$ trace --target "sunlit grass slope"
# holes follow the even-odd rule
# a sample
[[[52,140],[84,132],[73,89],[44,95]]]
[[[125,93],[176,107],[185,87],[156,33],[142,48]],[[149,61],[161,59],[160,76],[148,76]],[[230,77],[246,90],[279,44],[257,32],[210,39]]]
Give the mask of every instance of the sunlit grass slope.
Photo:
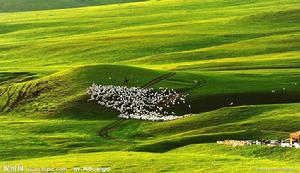
[[[105,152],[86,154],[72,154],[63,156],[24,160],[5,162],[0,163],[0,165],[13,165],[21,163],[24,165],[25,169],[32,167],[45,168],[69,168],[69,172],[73,172],[72,168],[77,167],[83,168],[88,166],[94,168],[110,168],[110,172],[147,172],[151,173],[162,172],[176,172],[180,173],[185,172],[208,172],[221,173],[228,172],[232,173],[245,172],[251,173],[260,171],[268,168],[278,170],[275,172],[279,172],[282,170],[298,171],[300,168],[298,162],[289,162],[277,159],[270,160],[263,158],[244,157],[245,153],[249,153],[257,151],[255,148],[246,150],[241,148],[232,148],[213,145],[198,145],[194,146],[190,146],[171,152],[161,154],[155,153],[131,152]],[[264,154],[267,155],[272,153],[266,149]],[[280,153],[280,149],[274,149],[273,154],[277,152]]]
[[[1,43],[0,50],[0,56],[1,70],[5,70],[21,68],[64,66],[80,65],[94,63],[125,63],[131,65],[135,64],[153,68],[194,68],[201,67],[218,69],[223,67],[230,68],[283,68],[298,67],[299,59],[299,25],[300,13],[299,0],[286,0],[282,1],[270,0],[241,1],[237,0],[225,1],[221,0],[207,1],[199,1],[163,0],[107,6],[91,7],[74,9],[19,13],[1,14],[0,19],[0,39]]]
[[[132,2],[136,2],[140,0],[0,0],[0,12],[14,12],[29,11],[44,10],[55,9],[59,9],[77,7],[87,6],[100,5],[116,4],[121,3]]]

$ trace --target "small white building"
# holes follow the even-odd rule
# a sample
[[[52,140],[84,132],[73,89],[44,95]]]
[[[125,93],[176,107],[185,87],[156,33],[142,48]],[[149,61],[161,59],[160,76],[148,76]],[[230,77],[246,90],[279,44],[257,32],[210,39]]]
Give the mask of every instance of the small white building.
[[[299,144],[295,142],[293,145],[295,148],[300,148],[300,145]]]

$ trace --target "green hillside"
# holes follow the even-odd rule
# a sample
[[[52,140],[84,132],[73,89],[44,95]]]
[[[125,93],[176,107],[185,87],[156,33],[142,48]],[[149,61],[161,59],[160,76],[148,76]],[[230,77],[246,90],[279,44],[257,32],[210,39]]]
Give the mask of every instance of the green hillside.
[[[0,14],[0,170],[2,165],[21,163],[27,166],[91,166],[110,167],[113,172],[141,172],[147,167],[149,172],[253,172],[260,168],[291,168],[299,170],[299,151],[292,148],[266,147],[259,146],[249,147],[231,147],[214,144],[217,140],[232,139],[287,139],[290,132],[299,131],[300,75],[300,0],[253,0],[249,1],[233,0],[160,0],[126,3],[122,1],[47,1],[21,2],[13,0],[9,1],[0,0],[0,12],[9,12]],[[94,83],[106,85],[122,85],[125,77],[129,79],[128,86],[144,86],[150,82],[152,88],[167,87],[188,95],[186,104],[175,106],[174,110],[178,115],[191,114],[192,116],[168,122],[152,122],[136,120],[119,120],[114,110],[102,107],[89,99],[85,89]],[[28,96],[17,102],[13,102],[22,87],[29,87]],[[159,78],[171,72],[175,75],[165,78]],[[92,5],[92,7],[68,8]],[[7,93],[7,88],[14,92]],[[11,95],[12,101],[7,102]]]
[[[151,173],[162,172],[191,172],[195,173],[202,172],[214,172],[218,173],[227,172],[237,173],[242,171],[248,173],[264,171],[266,165],[275,169],[277,168],[278,172],[286,170],[293,171],[297,171],[300,165],[295,162],[289,162],[282,160],[270,160],[263,158],[257,158],[246,156],[242,153],[239,152],[239,148],[219,147],[215,150],[216,145],[211,146],[205,145],[197,145],[195,146],[186,147],[171,152],[163,153],[125,152],[104,152],[88,154],[72,154],[64,156],[39,158],[40,159],[21,160],[25,167],[33,167],[38,164],[42,167],[50,166],[46,162],[51,162],[53,167],[58,168],[69,168],[69,172],[75,172],[71,169],[74,167],[83,167],[87,164],[93,168],[109,168],[113,171],[118,172],[143,172],[147,167],[147,172]],[[248,153],[258,151],[255,147],[247,150]],[[18,164],[19,162],[12,161],[14,162],[3,162],[3,164]],[[228,154],[221,153],[226,151]],[[266,152],[268,150],[264,148]]]
[[[0,12],[6,12],[4,13],[11,12],[34,11],[41,10],[59,9],[70,8],[78,7],[91,6],[100,5],[117,4],[121,3],[136,2],[141,0],[0,0]]]
[[[141,3],[134,3],[119,5],[82,8],[65,10],[4,14],[0,16],[1,50],[1,71],[11,67],[15,70],[19,67],[25,68],[40,67],[66,66],[96,63],[115,63],[143,65],[150,68],[185,69],[210,69],[215,70],[220,68],[233,69],[258,68],[288,68],[297,67],[299,52],[299,1],[295,0],[277,1],[269,1],[259,0],[246,3],[238,0],[230,1],[153,1]]]

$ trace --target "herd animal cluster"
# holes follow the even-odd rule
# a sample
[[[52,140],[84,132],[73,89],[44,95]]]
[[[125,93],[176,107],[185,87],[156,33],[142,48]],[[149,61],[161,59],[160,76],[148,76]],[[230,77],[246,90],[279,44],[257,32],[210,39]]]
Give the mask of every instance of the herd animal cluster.
[[[282,147],[289,147],[300,148],[300,144],[297,142],[295,142],[291,143],[289,139],[284,139],[286,140],[231,140],[217,141],[217,144],[222,144],[232,146],[243,146],[260,145],[264,145],[273,147],[277,146]]]
[[[120,112],[119,118],[132,119],[136,119],[154,121],[168,121],[177,119],[189,116],[190,115],[176,116],[174,112],[168,113],[170,112],[165,109],[169,110],[172,105],[178,104],[185,103],[186,95],[180,94],[172,89],[164,89],[160,88],[160,90],[155,92],[153,88],[128,87],[124,86],[101,85],[93,84],[87,91],[91,98],[90,100],[95,100],[101,105],[110,108],[114,109]]]

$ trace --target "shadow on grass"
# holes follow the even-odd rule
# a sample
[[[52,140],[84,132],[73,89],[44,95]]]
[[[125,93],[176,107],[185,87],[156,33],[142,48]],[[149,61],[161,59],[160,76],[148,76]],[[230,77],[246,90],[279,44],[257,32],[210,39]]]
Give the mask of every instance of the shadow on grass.
[[[203,134],[190,136],[161,141],[150,144],[142,145],[129,149],[134,151],[153,152],[159,152],[157,153],[165,152],[181,147],[192,144],[207,143],[214,143],[219,140],[234,139],[244,140],[255,139],[261,139],[265,137],[267,138],[269,134],[269,133],[264,132],[256,130],[242,130],[244,131],[226,132],[221,133]]]

